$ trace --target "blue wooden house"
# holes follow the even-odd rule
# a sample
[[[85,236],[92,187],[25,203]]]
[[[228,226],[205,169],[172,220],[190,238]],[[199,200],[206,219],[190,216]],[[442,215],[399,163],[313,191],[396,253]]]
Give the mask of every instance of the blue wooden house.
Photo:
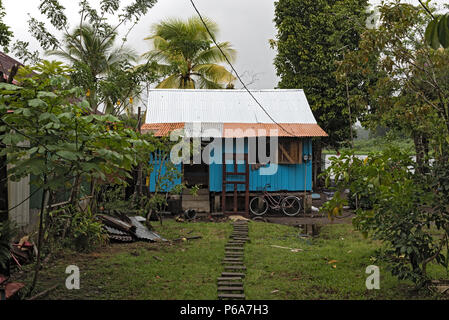
[[[192,141],[200,152],[200,157],[191,156],[188,161],[178,163],[172,159],[182,176],[176,183],[184,183],[188,186],[200,185],[201,189],[196,198],[187,193],[182,194],[182,209],[193,208],[199,211],[222,211],[247,214],[249,198],[259,195],[265,188],[268,192],[281,193],[303,194],[312,190],[312,137],[323,137],[328,136],[316,122],[303,90],[291,89],[256,90],[252,92],[263,108],[261,108],[245,90],[206,90],[154,89],[149,92],[146,119],[141,131],[151,131],[157,136],[165,136],[176,133],[186,141]],[[156,159],[154,171],[149,179],[150,192],[154,192],[159,163]],[[161,168],[162,175],[165,169]]]

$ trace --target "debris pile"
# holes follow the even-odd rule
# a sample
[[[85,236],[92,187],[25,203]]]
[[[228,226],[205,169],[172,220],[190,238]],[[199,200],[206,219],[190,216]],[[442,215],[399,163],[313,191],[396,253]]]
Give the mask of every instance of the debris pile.
[[[104,227],[108,234],[110,240],[122,242],[147,241],[155,242],[158,241],[168,241],[149,229],[141,222],[145,222],[145,218],[138,216],[130,216],[122,215],[118,218],[106,215],[99,215],[99,218],[102,222]]]

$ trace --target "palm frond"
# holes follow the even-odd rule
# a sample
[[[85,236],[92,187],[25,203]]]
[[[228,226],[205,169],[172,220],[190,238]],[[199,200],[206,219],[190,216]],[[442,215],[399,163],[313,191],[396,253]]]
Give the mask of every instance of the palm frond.
[[[195,59],[195,63],[200,64],[218,63],[227,61],[217,46],[213,46],[206,50],[200,52]],[[223,52],[228,58],[232,62],[234,62],[236,57],[236,50],[232,48],[231,42],[223,42],[218,44],[220,48]]]
[[[224,67],[220,65],[214,64],[201,64],[203,65],[198,65],[193,68],[192,70],[200,74],[204,77],[211,81],[218,83],[229,83],[235,80],[236,78]]]
[[[181,88],[181,78],[178,74],[173,74],[162,81],[155,87],[157,88]]]

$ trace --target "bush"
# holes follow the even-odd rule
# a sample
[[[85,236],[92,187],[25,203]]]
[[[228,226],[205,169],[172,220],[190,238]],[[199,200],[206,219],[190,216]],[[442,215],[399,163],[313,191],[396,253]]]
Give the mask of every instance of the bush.
[[[0,222],[0,273],[4,272],[9,274],[9,264],[11,257],[10,251],[12,238],[14,238],[15,230],[10,221],[6,221],[4,222]]]
[[[334,198],[324,206],[330,216],[337,215],[344,200],[339,194],[347,187],[351,194],[366,200],[365,205],[360,205],[355,211],[357,215],[353,220],[353,225],[365,235],[384,242],[384,250],[378,255],[387,262],[393,275],[401,279],[410,279],[418,286],[425,284],[428,279],[426,267],[431,261],[448,268],[447,258],[442,252],[444,247],[448,247],[449,216],[447,212],[447,208],[440,204],[447,196],[443,195],[444,178],[440,172],[445,172],[445,178],[449,175],[448,171],[442,170],[437,162],[428,175],[416,174],[415,165],[409,155],[398,149],[392,148],[381,153],[371,154],[363,161],[357,159],[353,154],[347,153],[339,159],[333,157],[331,165],[325,173],[328,182],[331,174],[335,174],[335,185],[336,192]]]
[[[66,206],[66,207],[50,212],[46,228],[46,239],[50,241],[50,250],[53,250],[58,247],[74,249],[74,250],[82,252],[88,252],[101,245],[107,241],[107,237],[101,222],[92,213],[89,208],[85,211],[74,210],[71,206]]]

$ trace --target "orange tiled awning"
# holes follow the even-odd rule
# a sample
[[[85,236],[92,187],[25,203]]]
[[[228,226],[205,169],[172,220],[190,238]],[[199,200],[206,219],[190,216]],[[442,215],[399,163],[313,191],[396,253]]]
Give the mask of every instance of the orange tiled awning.
[[[317,124],[279,124],[271,123],[273,124],[261,123],[225,123],[223,129],[223,137],[228,138],[238,138],[247,137],[268,136],[291,137],[326,137],[328,136],[324,130]]]
[[[173,131],[177,129],[181,129],[184,128],[184,123],[159,123],[155,124],[143,124],[141,128],[142,132],[142,133],[149,132],[153,132],[155,136],[167,136]]]
[[[328,137],[327,133],[317,124],[297,124],[285,123],[279,124],[270,123],[272,124],[264,123],[224,123],[222,135],[225,138],[240,138],[247,137],[268,136],[291,137]],[[144,124],[141,128],[143,132],[148,131],[153,132],[155,136],[164,136],[169,135],[171,131],[184,128],[185,124],[183,123],[158,123],[156,124]]]

